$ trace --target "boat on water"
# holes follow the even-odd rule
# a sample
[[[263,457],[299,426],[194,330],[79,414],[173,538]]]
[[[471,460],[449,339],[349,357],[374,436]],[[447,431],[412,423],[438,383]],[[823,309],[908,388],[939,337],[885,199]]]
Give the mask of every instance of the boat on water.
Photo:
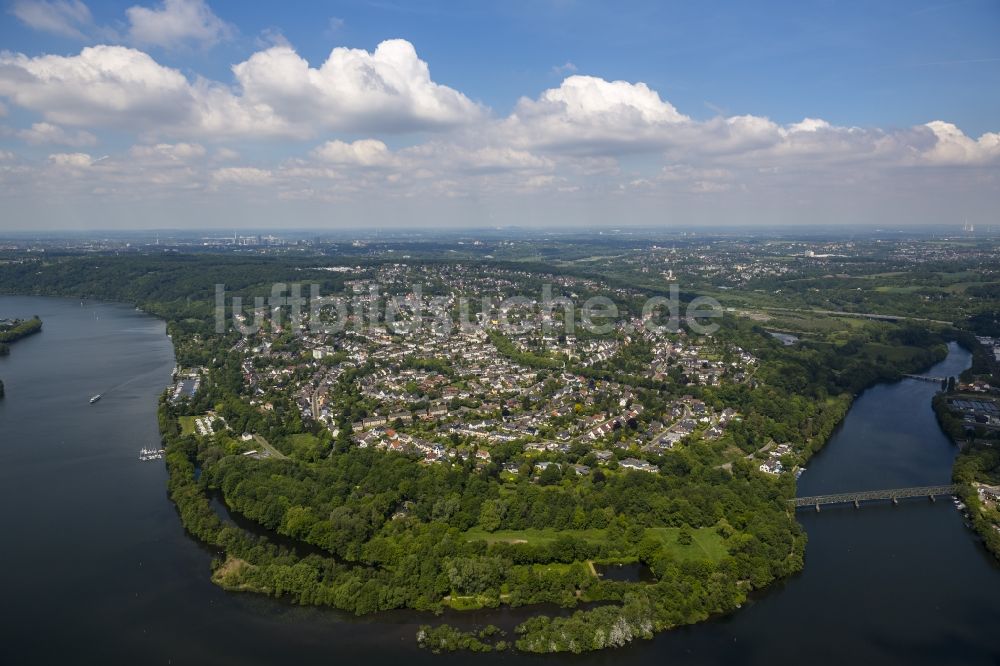
[[[90,398],[89,402],[92,404],[96,402],[101,399],[102,395],[103,394],[98,394]]]
[[[162,459],[164,455],[164,449],[146,448],[142,448],[139,453],[139,460],[144,461]]]

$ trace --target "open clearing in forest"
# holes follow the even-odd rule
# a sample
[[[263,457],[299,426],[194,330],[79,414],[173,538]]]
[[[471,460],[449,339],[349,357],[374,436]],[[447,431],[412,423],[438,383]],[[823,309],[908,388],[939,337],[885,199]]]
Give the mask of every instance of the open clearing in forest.
[[[727,553],[724,541],[714,527],[707,527],[691,529],[692,543],[687,545],[677,543],[677,536],[681,528],[675,527],[646,528],[646,535],[658,538],[663,544],[665,549],[679,559],[705,559],[717,561],[723,558]],[[488,543],[506,542],[510,543],[551,544],[561,535],[573,536],[595,544],[602,544],[606,542],[606,530],[597,528],[585,529],[557,530],[552,528],[538,529],[485,531],[479,528],[474,528],[466,531],[466,539],[471,540],[484,540]]]

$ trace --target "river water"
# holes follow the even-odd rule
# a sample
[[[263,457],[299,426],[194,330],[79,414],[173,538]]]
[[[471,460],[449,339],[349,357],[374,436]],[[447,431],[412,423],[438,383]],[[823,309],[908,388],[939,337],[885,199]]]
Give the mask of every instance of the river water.
[[[156,441],[155,399],[169,381],[174,356],[162,322],[122,305],[23,297],[0,297],[0,317],[40,315],[44,321],[44,332],[12,344],[12,355],[0,360],[8,397],[0,401],[0,588],[4,595],[0,624],[0,664],[66,663],[141,664],[440,664],[540,662],[541,658],[515,654],[435,656],[414,648],[416,626],[435,618],[404,611],[359,619],[323,609],[299,608],[271,598],[225,593],[208,581],[212,553],[185,534],[166,494],[163,461],[139,462],[137,450]],[[810,537],[804,573],[772,588],[731,616],[664,634],[619,651],[545,659],[576,664],[768,664],[802,663],[995,664],[1000,660],[1000,571],[966,527],[950,501],[913,500],[900,504],[799,512]],[[870,389],[857,400],[843,424],[800,481],[801,494],[948,482],[954,450],[937,427],[929,404],[934,384],[908,380]],[[928,374],[956,374],[970,362],[968,353],[953,347],[947,359]],[[470,617],[505,623],[516,622],[524,610],[506,610]],[[105,398],[91,406],[88,397],[101,391]]]

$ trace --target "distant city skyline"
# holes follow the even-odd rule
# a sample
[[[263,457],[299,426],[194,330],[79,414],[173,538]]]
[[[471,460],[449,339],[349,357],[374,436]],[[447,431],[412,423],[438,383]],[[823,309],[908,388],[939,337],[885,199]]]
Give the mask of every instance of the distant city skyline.
[[[294,229],[543,226],[552,227],[799,225],[1000,225],[1000,5],[990,1],[946,2],[703,4],[549,2],[488,4],[360,2],[264,4],[186,0],[99,2],[75,0],[13,0],[0,9],[0,232],[65,229]]]

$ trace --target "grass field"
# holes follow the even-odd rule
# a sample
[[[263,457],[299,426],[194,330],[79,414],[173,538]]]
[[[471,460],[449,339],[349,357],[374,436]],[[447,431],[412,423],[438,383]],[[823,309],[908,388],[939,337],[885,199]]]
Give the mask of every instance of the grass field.
[[[298,433],[298,434],[287,435],[289,441],[296,442],[302,442],[311,443],[317,441],[316,436],[310,433]]]
[[[552,542],[560,535],[568,535],[594,543],[603,543],[606,539],[605,530],[601,529],[565,530],[557,530],[552,528],[540,529],[512,530],[500,530],[491,533],[479,528],[472,528],[465,533],[468,540],[484,540],[488,543],[502,542],[517,543],[548,544]]]
[[[846,331],[856,331],[862,329],[871,324],[867,320],[847,317],[836,317],[828,315],[818,314],[786,313],[772,313],[771,319],[768,324],[770,328],[778,328],[802,334],[833,334]]]
[[[710,527],[692,529],[692,544],[688,545],[677,544],[677,535],[680,528],[669,527],[647,528],[647,534],[652,534],[659,537],[664,544],[665,549],[672,553],[678,559],[708,559],[715,562],[726,556],[727,552],[724,541],[714,528]]]
[[[911,294],[919,291],[929,289],[921,285],[896,286],[892,285],[880,285],[875,288],[875,291],[879,293],[902,294]]]
[[[960,282],[948,285],[942,288],[942,291],[948,292],[954,294],[964,294],[970,287],[989,287],[996,286],[997,282],[985,281],[972,281],[970,282]]]
[[[554,573],[565,574],[569,572],[574,565],[574,563],[549,563],[545,564],[536,564],[530,565],[534,570],[540,573]],[[587,562],[588,571],[596,578],[596,572],[591,565]]]
[[[180,416],[179,420],[181,427],[181,434],[186,435],[195,434],[196,430],[195,423],[196,417],[192,416]]]
[[[706,559],[717,561],[727,554],[723,538],[711,527],[691,529],[693,539],[690,545],[677,544],[677,535],[680,529],[675,527],[647,528],[646,534],[660,539],[667,551],[672,553],[677,559]],[[546,529],[502,530],[491,533],[474,527],[465,533],[468,540],[484,540],[488,543],[504,542],[515,543],[550,544],[560,535],[570,535],[597,544],[604,543],[606,539],[605,529],[567,530]]]
[[[294,434],[287,437],[288,442],[294,447],[303,446],[313,446],[319,443],[318,437],[310,433],[300,433],[298,434]]]

